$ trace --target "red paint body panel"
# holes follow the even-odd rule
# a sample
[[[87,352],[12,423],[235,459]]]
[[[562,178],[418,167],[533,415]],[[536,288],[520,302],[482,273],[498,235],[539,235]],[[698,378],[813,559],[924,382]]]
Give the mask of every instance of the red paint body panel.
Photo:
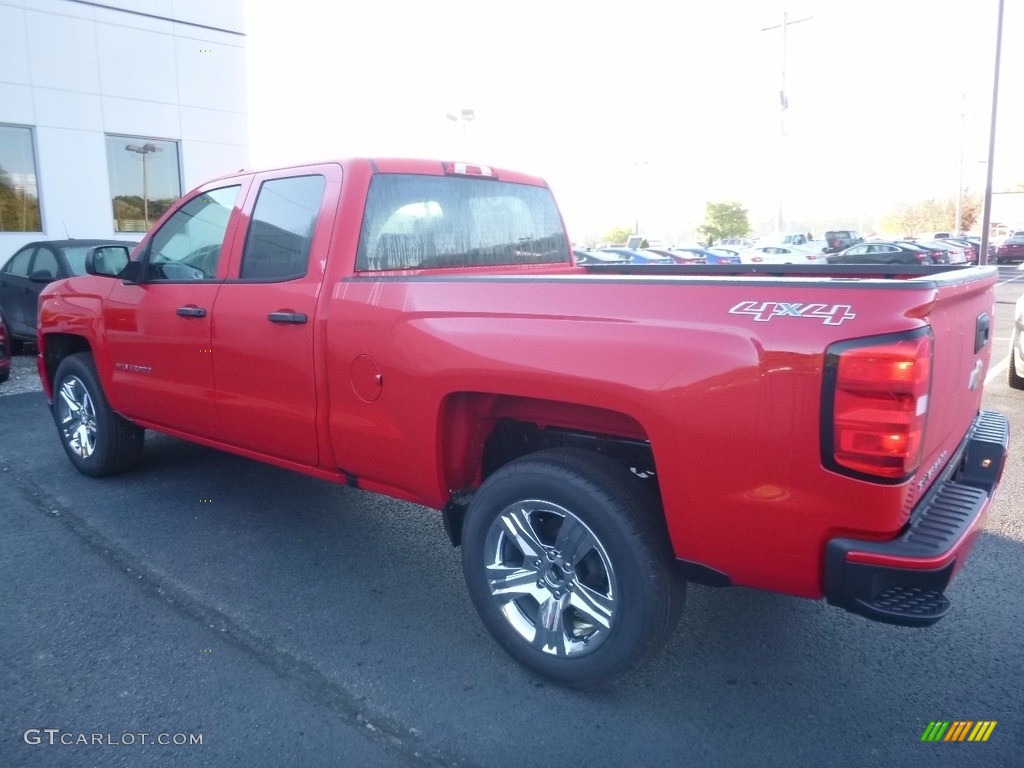
[[[893,280],[865,271],[858,277],[829,278],[829,267],[810,267],[798,277],[730,276],[593,275],[568,263],[357,273],[354,267],[369,183],[375,173],[444,175],[442,164],[434,161],[355,160],[241,177],[244,187],[232,217],[217,282],[174,286],[132,285],[90,275],[52,285],[44,292],[40,335],[71,334],[87,339],[114,408],[143,425],[338,482],[357,477],[361,487],[440,509],[457,492],[480,482],[480,449],[496,419],[513,419],[650,442],[675,555],[727,574],[734,583],[810,597],[822,596],[824,546],[833,537],[890,540],[905,527],[912,509],[957,446],[980,407],[981,387],[969,388],[974,373],[987,371],[992,343],[974,352],[976,317],[993,309],[994,268]],[[923,462],[914,477],[893,486],[825,470],[821,461],[821,410],[825,349],[835,342],[926,327],[933,329],[935,350]],[[328,178],[307,272],[303,279],[266,284],[236,280],[258,185],[266,178],[313,173]],[[850,317],[831,323],[827,312],[812,315],[735,312],[743,304],[847,306]],[[306,313],[309,323],[284,327],[266,322],[268,312]],[[210,307],[205,322],[173,314],[182,304]],[[496,168],[497,179],[543,187],[539,179]]]

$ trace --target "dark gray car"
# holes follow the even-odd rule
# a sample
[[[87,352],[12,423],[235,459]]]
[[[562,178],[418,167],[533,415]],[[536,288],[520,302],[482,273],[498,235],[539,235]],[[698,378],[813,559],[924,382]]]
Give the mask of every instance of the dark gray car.
[[[19,352],[24,342],[35,342],[36,336],[38,297],[45,285],[59,279],[85,274],[85,257],[89,250],[98,246],[125,246],[131,251],[138,242],[134,241],[70,239],[69,240],[39,241],[27,244],[17,251],[0,270],[0,306],[13,350]]]

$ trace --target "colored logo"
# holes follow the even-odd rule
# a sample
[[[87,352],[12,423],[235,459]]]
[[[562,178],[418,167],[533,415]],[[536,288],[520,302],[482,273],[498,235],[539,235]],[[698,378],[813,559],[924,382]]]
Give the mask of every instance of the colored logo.
[[[988,741],[998,721],[931,721],[920,738],[922,742],[935,742],[940,741],[955,742],[972,741],[970,742]]]

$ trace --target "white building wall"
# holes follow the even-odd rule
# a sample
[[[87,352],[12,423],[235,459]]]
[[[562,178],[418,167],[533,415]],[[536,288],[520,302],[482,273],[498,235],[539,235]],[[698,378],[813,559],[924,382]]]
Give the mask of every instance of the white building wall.
[[[114,231],[105,142],[106,134],[178,141],[182,193],[215,176],[237,171],[248,164],[245,91],[245,44],[242,0],[0,0],[0,123],[32,127],[34,133],[37,177],[43,224],[43,233],[0,232],[0,265],[23,244],[40,239],[127,237]]]

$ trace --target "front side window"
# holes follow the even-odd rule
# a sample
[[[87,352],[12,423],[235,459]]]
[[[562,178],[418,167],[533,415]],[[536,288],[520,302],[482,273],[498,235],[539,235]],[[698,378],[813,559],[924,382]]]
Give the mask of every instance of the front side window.
[[[426,176],[399,174],[380,174],[372,180],[361,230],[357,262],[357,270],[385,270],[464,266],[508,265],[569,262],[569,251],[566,234],[550,191],[544,188],[485,179],[447,176]]]
[[[115,232],[147,232],[153,223],[181,197],[181,189],[178,142],[173,141],[109,134],[106,138],[107,161]]]
[[[42,232],[42,227],[32,130],[27,127],[0,124],[0,232]]]
[[[241,279],[264,279],[283,280],[301,277],[306,274],[310,249],[325,188],[325,177],[318,175],[268,180],[262,184],[255,204],[243,254],[240,275]]]
[[[230,217],[240,189],[238,184],[199,194],[180,207],[153,236],[149,247],[145,279],[151,281],[157,280],[180,281],[206,280],[215,278]]]

